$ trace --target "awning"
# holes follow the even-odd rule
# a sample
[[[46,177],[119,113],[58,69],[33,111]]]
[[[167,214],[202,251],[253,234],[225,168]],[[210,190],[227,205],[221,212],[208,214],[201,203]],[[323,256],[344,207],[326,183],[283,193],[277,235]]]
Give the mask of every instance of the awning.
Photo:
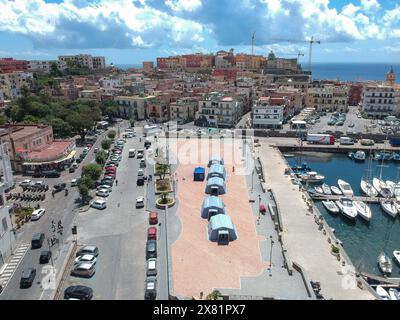
[[[36,166],[39,165],[56,164],[64,161],[69,160],[75,156],[76,152],[74,149],[73,151],[71,151],[69,155],[63,158],[51,161],[37,162],[25,162],[21,165],[27,166],[32,165]]]

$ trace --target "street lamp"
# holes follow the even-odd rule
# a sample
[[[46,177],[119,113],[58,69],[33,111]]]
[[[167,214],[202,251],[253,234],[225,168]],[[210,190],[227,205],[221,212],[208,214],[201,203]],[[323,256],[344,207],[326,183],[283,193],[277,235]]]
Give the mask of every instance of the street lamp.
[[[270,276],[272,276],[271,272],[272,270],[272,250],[274,242],[272,238],[272,234],[270,237],[271,242],[270,255],[270,265],[269,269],[270,273]]]
[[[254,173],[254,169],[253,167],[252,174],[252,183],[251,192],[253,192],[253,187]]]
[[[164,217],[165,229],[165,237],[166,237],[165,241],[166,247],[166,264],[167,282],[167,289],[168,295],[167,299],[169,299],[170,290],[169,285],[169,265],[168,248],[168,241],[167,224],[167,213],[168,205],[165,205],[165,213]]]

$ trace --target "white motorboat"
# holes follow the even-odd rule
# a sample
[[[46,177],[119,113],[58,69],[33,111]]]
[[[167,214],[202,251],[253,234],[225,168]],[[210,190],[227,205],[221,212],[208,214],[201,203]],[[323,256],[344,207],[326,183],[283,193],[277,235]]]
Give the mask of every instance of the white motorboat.
[[[350,184],[343,180],[339,179],[337,182],[340,189],[345,196],[349,197],[354,195],[354,193],[350,185]]]
[[[322,188],[318,186],[315,186],[314,188],[317,193],[322,194],[324,193]]]
[[[343,195],[342,191],[337,187],[336,186],[332,186],[330,187],[333,194],[338,195]]]
[[[301,176],[301,180],[304,182],[315,183],[322,182],[325,178],[324,176],[317,173],[318,172],[311,171],[307,173],[306,173]]]
[[[359,216],[368,221],[370,221],[370,220],[372,216],[371,210],[370,208],[365,202],[357,200],[358,201],[354,201],[354,205],[356,209]]]
[[[400,252],[399,250],[395,250],[394,252],[393,250],[394,259],[400,266]]]
[[[327,210],[332,213],[336,214],[340,211],[338,207],[335,203],[334,201],[322,201],[322,203],[326,209]]]
[[[397,208],[395,204],[392,200],[383,200],[381,203],[381,207],[383,211],[384,211],[394,218],[395,218],[398,212]]]
[[[381,180],[377,178],[373,178],[373,185],[380,195],[386,198],[392,197],[392,195],[391,188],[386,185],[386,183]]]
[[[363,179],[362,178],[360,185],[361,189],[363,192],[365,194],[370,197],[376,197],[378,196],[378,192],[377,191],[373,186],[372,184]]]
[[[389,291],[390,300],[396,300],[394,301],[400,300],[400,293],[397,289],[393,288],[390,288]]]
[[[392,193],[392,195],[394,194],[394,190],[395,182],[388,180],[386,180],[385,183],[390,189]]]
[[[331,195],[332,193],[331,188],[330,190],[329,184],[328,186],[325,182],[322,186],[322,187],[324,194]]]
[[[355,219],[358,213],[357,214],[357,210],[352,200],[348,198],[340,198],[340,200],[336,201],[336,203],[342,214],[347,217],[351,219]]]
[[[397,199],[395,200],[400,201],[400,184],[398,183],[396,183],[393,187],[393,196]]]
[[[388,292],[381,286],[378,285],[376,288],[376,291],[379,296],[384,300],[390,300],[390,296]]]
[[[378,265],[380,269],[384,275],[390,275],[392,272],[392,265],[391,261],[387,255],[383,252],[382,251],[378,257]]]

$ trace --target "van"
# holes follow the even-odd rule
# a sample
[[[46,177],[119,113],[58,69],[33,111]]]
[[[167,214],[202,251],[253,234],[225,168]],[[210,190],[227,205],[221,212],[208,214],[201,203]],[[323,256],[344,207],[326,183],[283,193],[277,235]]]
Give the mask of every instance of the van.
[[[353,139],[349,137],[340,137],[340,144],[343,145],[353,145],[354,143]]]
[[[31,244],[31,249],[41,248],[45,237],[44,233],[37,233],[32,237]]]

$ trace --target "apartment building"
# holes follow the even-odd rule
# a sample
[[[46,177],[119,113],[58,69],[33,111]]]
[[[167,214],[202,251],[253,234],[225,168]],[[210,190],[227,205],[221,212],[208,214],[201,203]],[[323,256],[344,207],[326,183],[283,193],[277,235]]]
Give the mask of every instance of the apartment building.
[[[267,59],[263,56],[255,55],[242,54],[238,54],[235,56],[235,60],[236,68],[239,70],[261,70]]]
[[[170,104],[170,120],[177,121],[178,124],[183,124],[189,122],[194,121],[196,113],[198,109],[199,97],[183,97],[174,102]]]
[[[307,94],[306,104],[308,108],[313,108],[320,112],[348,112],[348,100],[349,86],[345,84],[341,83],[334,82],[328,81],[313,81],[309,86]]]
[[[105,57],[99,56],[95,56],[79,54],[80,55],[64,56],[59,56],[58,59],[60,63],[64,65],[68,65],[69,63],[73,63],[78,66],[81,67],[85,67],[91,70],[101,70],[106,68],[106,66]]]
[[[153,70],[154,68],[154,63],[151,61],[144,61],[143,64],[143,70],[148,72]]]
[[[365,84],[362,91],[361,100],[361,110],[363,114],[369,117],[374,118],[383,118],[389,115],[399,115],[399,92],[392,86],[383,84],[375,83]]]
[[[261,129],[270,128],[278,129],[282,128],[283,123],[284,119],[285,108],[287,108],[287,99],[281,97],[277,98],[269,97],[260,97],[254,105],[252,114],[253,128],[257,129]]]
[[[33,74],[29,72],[24,72],[18,71],[11,73],[0,73],[0,90],[3,94],[5,100],[11,100],[20,97],[22,88],[25,86],[29,88],[33,85],[34,81]]]
[[[22,60],[16,60],[12,58],[0,58],[0,73],[7,73],[20,72],[24,72],[28,71],[28,61]]]
[[[239,120],[242,115],[242,102],[238,100],[235,96],[226,95],[220,92],[214,92],[207,94],[200,100],[198,105],[199,110],[196,114],[196,124],[202,126],[225,127],[229,128],[234,127]]]
[[[56,61],[36,60],[30,60],[32,61],[28,61],[28,71],[32,72],[48,74],[50,73],[52,64],[58,62]]]
[[[16,239],[14,227],[11,220],[10,211],[9,207],[6,204],[5,192],[6,188],[4,183],[0,182],[0,270],[11,256],[15,248],[14,244]],[[0,281],[1,284],[1,278]]]
[[[160,123],[165,122],[169,120],[169,105],[164,101],[157,97],[147,102],[146,108],[147,118],[147,119],[151,120],[156,123]]]
[[[147,116],[147,106],[154,101],[156,97],[151,95],[148,96],[144,95],[138,95],[134,96],[118,96],[113,99],[116,101],[120,107],[120,116],[127,119],[140,120],[145,120]]]
[[[235,66],[235,58],[233,52],[233,50],[232,50],[228,52],[224,51],[220,51],[216,53],[215,60],[215,64],[214,64],[216,69],[222,69],[231,68]]]

